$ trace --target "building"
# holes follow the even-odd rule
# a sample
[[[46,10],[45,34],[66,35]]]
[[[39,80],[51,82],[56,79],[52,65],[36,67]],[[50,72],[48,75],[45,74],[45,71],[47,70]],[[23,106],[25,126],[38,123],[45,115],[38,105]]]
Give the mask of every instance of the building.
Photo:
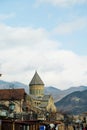
[[[1,89],[0,92],[0,111],[1,113],[0,114],[2,114],[2,112],[6,110],[7,111],[10,113],[10,112],[14,110],[14,112],[19,113],[23,112],[22,111],[22,108],[24,103],[26,94],[24,89],[20,88],[21,89]]]
[[[30,92],[28,96],[28,100],[26,100],[30,103],[29,106],[31,106],[35,109],[40,112],[40,111],[44,112],[48,111],[46,112],[56,112],[57,110],[55,105],[54,104],[54,100],[52,96],[53,95],[45,95],[44,90],[44,84],[42,80],[38,74],[36,71],[32,79],[29,84],[29,92]]]

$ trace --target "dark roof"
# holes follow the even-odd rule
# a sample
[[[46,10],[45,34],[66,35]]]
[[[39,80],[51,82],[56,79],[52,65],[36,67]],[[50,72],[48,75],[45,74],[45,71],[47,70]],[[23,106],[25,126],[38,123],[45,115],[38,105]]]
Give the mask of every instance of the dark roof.
[[[24,99],[25,94],[25,90],[23,89],[1,89],[0,92],[0,100],[19,100]]]
[[[29,85],[31,86],[34,85],[44,85],[44,84],[37,72],[36,71]]]

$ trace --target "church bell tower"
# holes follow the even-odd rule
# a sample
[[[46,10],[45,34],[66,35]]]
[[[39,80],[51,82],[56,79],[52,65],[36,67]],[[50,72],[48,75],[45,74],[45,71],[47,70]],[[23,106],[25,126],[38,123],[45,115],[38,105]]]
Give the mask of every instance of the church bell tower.
[[[38,97],[43,97],[44,93],[44,84],[37,72],[38,71],[36,71],[31,81],[30,82],[29,87],[31,96],[32,95],[34,95]]]

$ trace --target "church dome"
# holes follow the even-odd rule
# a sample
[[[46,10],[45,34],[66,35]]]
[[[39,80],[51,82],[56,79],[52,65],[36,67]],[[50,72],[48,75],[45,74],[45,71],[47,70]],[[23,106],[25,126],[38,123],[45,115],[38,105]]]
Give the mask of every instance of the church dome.
[[[31,95],[38,96],[38,97],[42,97],[44,94],[44,84],[37,72],[36,71],[29,85],[29,90],[31,91],[29,91]]]
[[[36,85],[44,85],[44,84],[37,72],[35,72],[35,73],[29,85],[29,86]]]

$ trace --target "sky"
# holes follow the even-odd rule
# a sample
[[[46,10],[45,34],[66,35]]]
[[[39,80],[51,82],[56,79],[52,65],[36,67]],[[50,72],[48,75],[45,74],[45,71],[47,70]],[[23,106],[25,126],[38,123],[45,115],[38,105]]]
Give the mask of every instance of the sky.
[[[0,0],[0,71],[3,75],[0,78],[2,80],[13,82],[11,81],[17,81],[28,85],[34,74],[36,70],[43,81],[46,86],[53,86],[59,89],[67,89],[74,86],[87,85],[87,0],[4,0]]]

